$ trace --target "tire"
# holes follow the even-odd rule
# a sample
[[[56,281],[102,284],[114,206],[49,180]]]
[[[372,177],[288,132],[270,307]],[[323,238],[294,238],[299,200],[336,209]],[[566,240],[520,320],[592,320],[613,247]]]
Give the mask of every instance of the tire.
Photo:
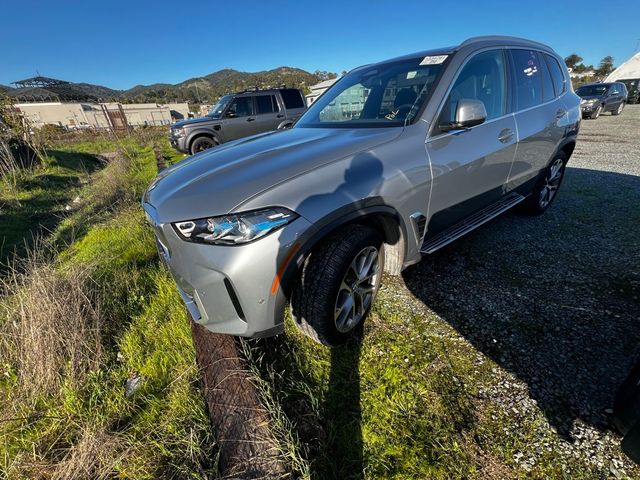
[[[588,117],[591,119],[597,119],[600,115],[602,113],[603,107],[602,105],[599,105],[595,112],[594,112]]]
[[[205,136],[200,136],[193,140],[190,147],[190,152],[192,155],[194,154],[216,146],[218,143],[215,139]]]
[[[624,108],[624,102],[621,102],[617,109],[616,110],[611,112],[612,114],[612,115],[616,116],[621,114]]]
[[[565,169],[567,161],[567,155],[563,152],[559,152],[550,162],[540,175],[530,196],[521,203],[523,212],[532,215],[540,215],[546,211],[556,197],[564,176]]]
[[[329,346],[338,346],[361,337],[363,324],[371,308],[381,282],[384,263],[384,252],[382,239],[375,229],[361,225],[349,225],[330,237],[310,254],[304,265],[299,279],[292,295],[292,311],[295,323],[302,332],[317,342]]]

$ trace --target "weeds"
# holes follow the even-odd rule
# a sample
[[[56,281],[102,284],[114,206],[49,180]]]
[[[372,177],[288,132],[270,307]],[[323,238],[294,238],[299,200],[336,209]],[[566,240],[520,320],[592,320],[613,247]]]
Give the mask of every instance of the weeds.
[[[6,320],[0,327],[0,357],[14,365],[20,371],[18,392],[28,398],[36,398],[41,395],[54,396],[60,389],[63,382],[75,388],[82,386],[88,373],[98,367],[102,359],[101,330],[104,319],[100,309],[100,299],[96,296],[89,273],[90,266],[75,266],[65,275],[61,275],[54,264],[49,263],[48,256],[38,244],[18,265],[14,265],[2,282],[5,293],[12,300],[5,306]]]
[[[187,316],[172,281],[157,264],[154,243],[136,201],[155,174],[155,158],[151,145],[140,145],[140,139],[108,139],[49,151],[53,159],[47,166],[46,178],[36,168],[27,188],[19,192],[23,208],[59,192],[42,182],[58,181],[58,172],[67,172],[94,155],[118,151],[118,156],[107,155],[103,169],[83,178],[74,190],[59,193],[58,201],[79,197],[47,238],[34,244],[21,261],[5,272],[0,310],[0,478],[212,478],[216,476],[216,451],[198,381],[198,376]],[[138,386],[127,393],[125,386],[133,378],[139,378]],[[23,218],[17,206],[16,222]]]

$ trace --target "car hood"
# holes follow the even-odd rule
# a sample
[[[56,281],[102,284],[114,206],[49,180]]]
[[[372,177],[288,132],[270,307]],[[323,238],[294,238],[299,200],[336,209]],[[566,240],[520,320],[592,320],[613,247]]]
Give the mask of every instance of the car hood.
[[[188,158],[163,171],[152,183],[145,194],[144,201],[154,207],[161,223],[201,218],[228,213],[248,199],[282,182],[388,141],[398,136],[403,130],[399,128],[352,129],[300,128],[271,132],[216,147]]]
[[[204,117],[194,118],[180,121],[176,122],[170,126],[173,128],[179,128],[187,126],[191,126],[204,123],[209,123],[219,121],[219,120],[209,117]]]

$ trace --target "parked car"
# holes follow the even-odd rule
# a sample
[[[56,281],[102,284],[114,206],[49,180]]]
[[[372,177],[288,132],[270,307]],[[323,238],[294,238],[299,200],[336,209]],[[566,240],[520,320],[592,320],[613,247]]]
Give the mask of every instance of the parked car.
[[[615,425],[623,436],[622,449],[634,462],[640,464],[640,364],[638,364],[630,373],[619,389],[615,400],[613,416]]]
[[[631,104],[635,104],[640,103],[640,79],[624,79],[619,81],[626,86],[628,92],[627,97],[627,103]]]
[[[183,153],[194,154],[220,144],[240,138],[278,129],[289,128],[305,110],[306,104],[304,96],[300,90],[288,88],[246,91],[223,96],[210,110],[205,117],[186,120],[174,123],[170,129],[170,143],[174,148]]]
[[[177,163],[157,176],[143,197],[143,206],[157,238],[161,257],[172,274],[193,319],[213,332],[252,337],[270,335],[282,331],[284,306],[290,299],[295,323],[311,337],[327,345],[338,345],[358,335],[378,291],[383,271],[393,275],[518,204],[530,214],[542,214],[555,199],[574,148],[581,119],[579,97],[574,94],[563,60],[547,45],[516,38],[491,36],[470,39],[458,46],[422,52],[356,68],[336,82],[304,114],[292,128],[234,141]]]
[[[597,83],[585,85],[580,87],[576,90],[576,94],[581,97],[581,107],[583,118],[597,119],[601,113],[610,112],[614,115],[619,115],[623,111],[627,96],[627,90],[625,85],[620,82],[614,82],[612,83]]]

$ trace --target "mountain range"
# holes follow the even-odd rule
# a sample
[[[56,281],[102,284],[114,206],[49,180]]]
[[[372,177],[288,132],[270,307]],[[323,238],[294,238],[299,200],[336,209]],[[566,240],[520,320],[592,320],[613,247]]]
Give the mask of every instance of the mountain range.
[[[24,89],[10,88],[0,85],[0,93],[25,100],[32,96],[41,95],[51,92],[62,100],[83,98],[104,101],[119,101],[124,103],[147,102],[165,103],[174,101],[194,103],[211,103],[227,93],[255,88],[265,88],[283,86],[299,88],[307,93],[310,86],[327,79],[336,77],[335,73],[320,71],[312,73],[298,68],[283,66],[271,70],[256,72],[243,72],[227,68],[202,77],[195,77],[176,84],[159,83],[147,85],[138,85],[126,90],[116,90],[103,86],[86,83],[70,83],[64,85],[64,89],[57,91],[55,87]]]

